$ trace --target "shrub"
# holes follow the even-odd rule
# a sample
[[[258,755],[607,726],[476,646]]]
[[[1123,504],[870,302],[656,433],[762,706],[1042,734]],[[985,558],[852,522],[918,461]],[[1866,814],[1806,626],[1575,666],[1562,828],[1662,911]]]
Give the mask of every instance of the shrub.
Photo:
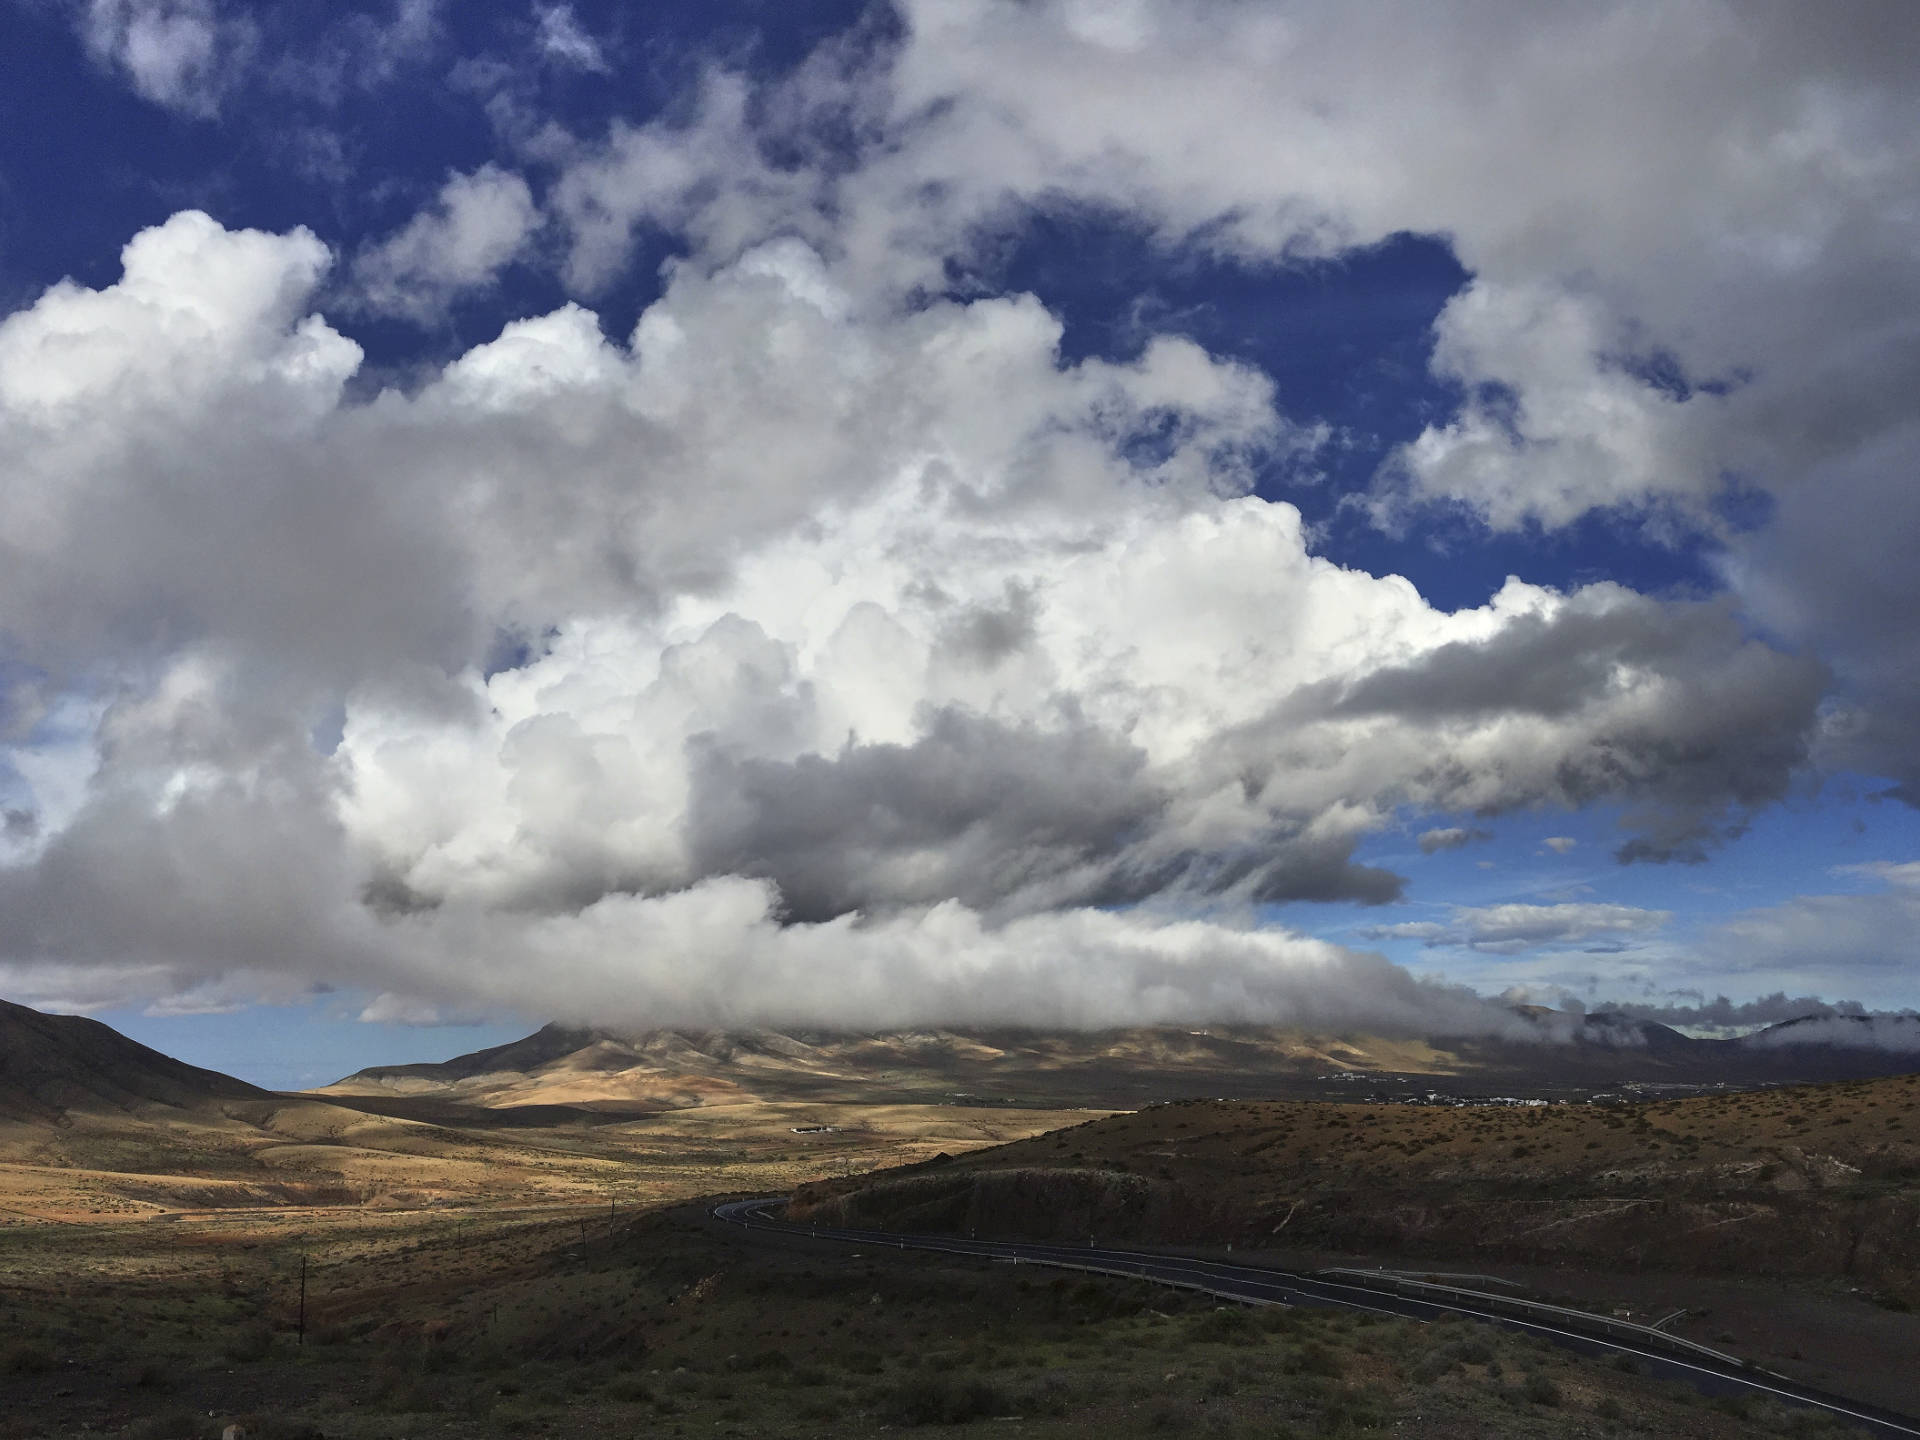
[[[1345,1359],[1339,1352],[1319,1341],[1312,1341],[1301,1348],[1294,1359],[1294,1368],[1305,1374],[1333,1378],[1341,1376],[1345,1370]]]
[[[263,1360],[270,1354],[273,1346],[273,1332],[265,1323],[256,1323],[229,1333],[223,1346],[223,1353],[228,1360],[238,1363],[251,1363]]]
[[[176,1410],[146,1417],[135,1422],[127,1432],[128,1440],[196,1440],[200,1433],[199,1422],[193,1413],[183,1410]]]
[[[1414,1365],[1411,1372],[1414,1379],[1423,1383],[1429,1383],[1466,1364],[1487,1365],[1494,1362],[1494,1352],[1483,1339],[1474,1337],[1447,1342],[1431,1350]]]
[[[375,1404],[387,1413],[413,1413],[437,1411],[446,1408],[445,1387],[418,1376],[391,1373],[383,1377],[375,1395]]]
[[[781,1349],[773,1348],[743,1357],[735,1357],[729,1363],[729,1368],[738,1371],[792,1370],[794,1362]]]
[[[978,1376],[922,1374],[901,1382],[884,1395],[881,1407],[883,1418],[900,1425],[958,1424],[1009,1412],[1012,1406],[1008,1395],[996,1385]]]
[[[1257,1321],[1261,1329],[1270,1334],[1289,1334],[1302,1327],[1303,1320],[1299,1312],[1291,1306],[1277,1304],[1261,1308],[1257,1313]]]
[[[173,1375],[164,1363],[155,1359],[149,1359],[130,1365],[121,1375],[121,1383],[129,1387],[153,1390],[170,1390],[173,1385]]]
[[[1164,1400],[1150,1411],[1147,1420],[1147,1427],[1151,1432],[1167,1434],[1177,1433],[1188,1428],[1193,1420],[1191,1410],[1185,1405],[1172,1400]]]
[[[1562,1392],[1556,1382],[1543,1372],[1535,1371],[1526,1377],[1520,1390],[1526,1400],[1542,1406],[1558,1406],[1562,1401]]]
[[[252,1440],[325,1440],[324,1433],[312,1423],[301,1418],[273,1415],[249,1414],[240,1417],[238,1422]]]
[[[1069,1385],[1056,1377],[1049,1377],[1022,1397],[1017,1408],[1023,1414],[1042,1414],[1057,1417],[1065,1417],[1072,1409],[1073,1395]]]
[[[0,1369],[11,1375],[34,1375],[48,1373],[56,1366],[53,1357],[44,1348],[30,1342],[19,1342],[9,1348],[0,1362]]]
[[[1371,1388],[1356,1390],[1334,1389],[1326,1395],[1318,1426],[1323,1435],[1343,1435],[1383,1429],[1391,1419],[1391,1412],[1385,1396]]]
[[[1260,1323],[1249,1309],[1235,1306],[1216,1309],[1201,1317],[1191,1327],[1191,1336],[1197,1340],[1237,1344],[1251,1344],[1259,1339],[1261,1331]]]
[[[1739,1420],[1752,1419],[1753,1401],[1751,1397],[1746,1395],[1725,1395],[1717,1397],[1710,1402],[1712,1407]]]

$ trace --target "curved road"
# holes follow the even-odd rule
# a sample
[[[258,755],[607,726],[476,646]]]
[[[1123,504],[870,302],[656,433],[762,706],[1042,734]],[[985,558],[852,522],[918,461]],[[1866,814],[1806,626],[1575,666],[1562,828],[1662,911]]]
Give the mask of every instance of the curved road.
[[[1696,1352],[1680,1357],[1632,1339],[1587,1332],[1585,1320],[1596,1329],[1613,1325],[1605,1318],[1445,1287],[1442,1301],[1313,1274],[1202,1260],[1147,1251],[905,1235],[876,1231],[822,1229],[791,1224],[774,1216],[786,1197],[764,1197],[720,1204],[711,1211],[716,1219],[746,1230],[885,1248],[911,1249],[1096,1272],[1196,1290],[1245,1303],[1351,1308],[1430,1321],[1443,1314],[1461,1315],[1544,1338],[1580,1353],[1602,1356],[1629,1355],[1655,1376],[1682,1381],[1707,1394],[1765,1396],[1826,1412],[1880,1437],[1920,1437],[1920,1420],[1827,1394],[1668,1336],[1661,1341]],[[1524,1318],[1501,1310],[1535,1309],[1552,1318]],[[1440,1293],[1444,1287],[1411,1287]]]

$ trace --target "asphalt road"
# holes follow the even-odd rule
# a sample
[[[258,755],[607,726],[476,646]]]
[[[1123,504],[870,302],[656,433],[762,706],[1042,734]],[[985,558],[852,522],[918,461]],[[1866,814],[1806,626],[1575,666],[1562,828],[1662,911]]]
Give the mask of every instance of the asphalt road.
[[[1314,1274],[1276,1270],[1140,1250],[902,1235],[879,1231],[837,1230],[789,1224],[776,1216],[786,1197],[764,1197],[720,1204],[713,1217],[747,1231],[880,1248],[910,1249],[1097,1272],[1199,1291],[1239,1302],[1357,1309],[1426,1321],[1451,1313],[1541,1337],[1576,1352],[1597,1356],[1631,1355],[1651,1376],[1682,1381],[1707,1394],[1770,1396],[1787,1403],[1824,1411],[1876,1436],[1920,1437],[1920,1421],[1802,1386],[1787,1378],[1714,1359],[1709,1352],[1683,1357],[1621,1337],[1588,1332],[1574,1312],[1558,1311],[1552,1321],[1508,1314],[1515,1302],[1486,1295],[1487,1308],[1477,1308],[1468,1291],[1450,1290],[1443,1302]],[[1589,1317],[1596,1332],[1610,1325],[1604,1316]]]

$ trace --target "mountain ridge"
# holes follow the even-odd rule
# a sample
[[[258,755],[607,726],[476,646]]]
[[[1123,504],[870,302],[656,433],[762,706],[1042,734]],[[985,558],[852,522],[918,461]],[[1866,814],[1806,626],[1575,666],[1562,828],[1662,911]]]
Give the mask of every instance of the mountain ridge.
[[[1597,1086],[1631,1082],[1753,1085],[1870,1076],[1920,1068],[1920,1019],[1883,1016],[1879,1030],[1821,1026],[1816,1015],[1735,1039],[1696,1039],[1655,1021],[1604,1011],[1582,1014],[1516,1006],[1515,1014],[1538,1029],[1532,1036],[1407,1038],[1351,1033],[1332,1035],[1264,1026],[1158,1026],[1083,1032],[1005,1029],[846,1032],[661,1028],[632,1032],[551,1024],[518,1041],[436,1063],[369,1067],[310,1093],[341,1097],[369,1094],[435,1096],[486,1107],[536,1103],[699,1105],[737,1099],[940,1096],[965,1100],[1033,1099],[1115,1104],[1206,1095],[1293,1095],[1337,1075],[1443,1079],[1455,1088]]]

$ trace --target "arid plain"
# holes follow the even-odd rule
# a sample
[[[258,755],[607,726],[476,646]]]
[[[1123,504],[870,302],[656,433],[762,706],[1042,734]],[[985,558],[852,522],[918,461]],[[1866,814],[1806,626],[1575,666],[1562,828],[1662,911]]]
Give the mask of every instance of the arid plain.
[[[1288,1310],[1253,1314],[1174,1291],[902,1252],[748,1240],[709,1221],[702,1196],[799,1192],[799,1214],[914,1230],[1080,1234],[1262,1253],[1285,1265],[1378,1264],[1474,1270],[1589,1309],[1652,1318],[1788,1373],[1893,1407],[1913,1407],[1915,1170],[1920,1080],[1910,1076],[1534,1106],[1460,1102],[1489,1078],[1457,1053],[1407,1042],[1158,1032],[1001,1045],[979,1037],[610,1036],[552,1028],[495,1052],[361,1073],[315,1094],[277,1095],[156,1055],[89,1021],[0,1010],[0,1436],[115,1434],[138,1440],[203,1440],[238,1419],[260,1437],[661,1434],[821,1436],[972,1422],[1034,1434],[1127,1434],[1737,1435],[1818,1433],[1822,1417],[1775,1404],[1725,1401],[1489,1330]],[[1189,1096],[1219,1086],[1239,1061],[1241,1087],[1318,1098],[1079,1106],[1112,1073]],[[1591,1055],[1542,1082],[1576,1090]]]

